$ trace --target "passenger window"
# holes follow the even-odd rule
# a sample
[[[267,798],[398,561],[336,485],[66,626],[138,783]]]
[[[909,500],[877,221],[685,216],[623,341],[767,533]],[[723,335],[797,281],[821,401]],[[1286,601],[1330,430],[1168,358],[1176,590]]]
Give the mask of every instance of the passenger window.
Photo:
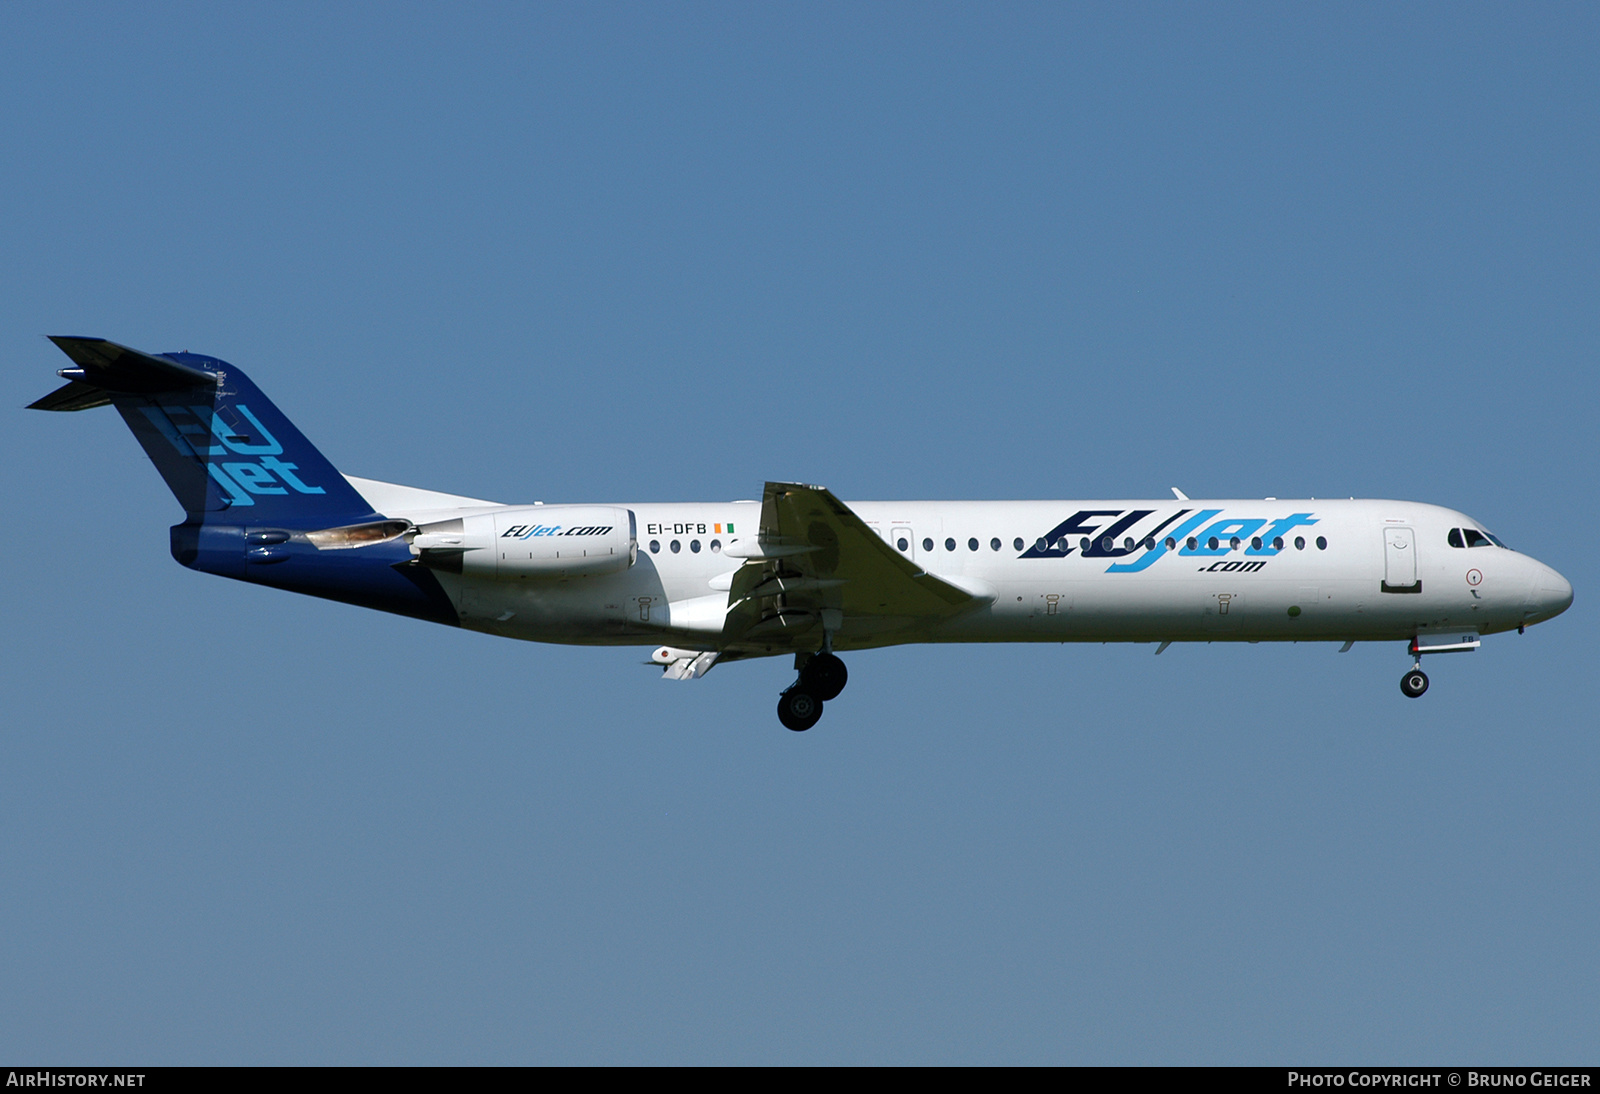
[[[1281,536],[1279,537],[1274,537],[1272,544],[1274,550],[1282,551],[1284,547],[1284,542]]]
[[[670,541],[670,550],[675,554],[681,552],[681,543],[677,540]]]
[[[1146,537],[1144,540],[1142,545],[1145,550],[1153,550],[1155,546],[1155,542],[1153,537]]]
[[[932,551],[934,548],[934,544],[931,538],[925,538],[922,542],[922,546],[925,551]]]
[[[1447,538],[1448,546],[1452,548],[1465,548],[1460,528],[1452,528],[1449,532]]]
[[[1046,539],[1041,536],[1036,542],[1035,546],[1036,550],[1042,552],[1048,549],[1048,543]]]
[[[690,541],[690,548],[692,553],[699,553],[701,549],[701,542],[697,539]]]
[[[1079,544],[1080,551],[1087,553],[1091,548],[1091,540],[1087,537],[1081,537]],[[1064,536],[1061,542],[1063,549],[1066,549],[1067,542]]]
[[[1230,550],[1235,550],[1239,549],[1241,542],[1240,537],[1235,536],[1230,539]]]
[[[1262,540],[1258,537],[1253,537],[1251,541],[1251,546],[1253,550],[1260,550],[1262,547]]]
[[[1217,550],[1219,546],[1219,541],[1217,537],[1209,537],[1207,544],[1209,550]]]
[[[1020,536],[1014,539],[1013,546],[1015,550],[1020,551],[1024,550],[1024,541]]]
[[[975,552],[979,550],[979,541],[975,538],[969,538],[968,544],[969,550]]]
[[[1168,536],[1164,541],[1167,550],[1172,550],[1176,549],[1176,540],[1172,537]]]
[[[1475,529],[1468,528],[1463,530],[1467,547],[1471,548],[1476,547],[1484,547],[1492,545],[1488,537],[1481,532]]]
[[[1316,545],[1319,550],[1326,550],[1328,543],[1325,537],[1320,536],[1316,538]]]
[[[649,544],[649,549],[652,554],[659,554],[661,547],[659,540],[651,540]]]
[[[1305,547],[1305,541],[1303,537],[1299,537],[1297,536],[1294,541],[1295,548],[1302,551]]]
[[[1197,549],[1197,538],[1192,536],[1187,539],[1186,545],[1187,549],[1192,551]]]
[[[997,537],[990,540],[991,549],[996,552],[1000,551],[1002,546],[1001,540]]]
[[[709,548],[712,553],[720,553],[721,549],[720,540],[714,539],[709,543]]]
[[[946,550],[952,552],[956,550],[956,541],[952,538],[947,538],[944,543]]]

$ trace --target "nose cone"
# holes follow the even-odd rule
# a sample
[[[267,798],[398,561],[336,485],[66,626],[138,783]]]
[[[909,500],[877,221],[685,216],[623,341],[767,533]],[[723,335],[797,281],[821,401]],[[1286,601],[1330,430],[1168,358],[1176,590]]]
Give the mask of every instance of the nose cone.
[[[1573,601],[1572,585],[1561,575],[1550,567],[1539,564],[1539,571],[1525,613],[1525,623],[1537,623],[1554,617],[1565,611]]]

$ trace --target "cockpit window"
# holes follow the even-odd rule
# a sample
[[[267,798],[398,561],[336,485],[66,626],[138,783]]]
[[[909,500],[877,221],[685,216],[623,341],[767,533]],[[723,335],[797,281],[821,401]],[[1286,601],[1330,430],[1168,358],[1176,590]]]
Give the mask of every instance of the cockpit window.
[[[1463,531],[1468,548],[1478,547],[1492,546],[1493,544],[1489,537],[1477,529],[1463,529]]]
[[[1495,545],[1503,549],[1511,550],[1510,548],[1497,537],[1486,531],[1483,534],[1487,536]]]
[[[1454,528],[1449,531],[1447,539],[1448,545],[1452,548],[1464,548],[1465,544],[1462,537],[1461,529]]]

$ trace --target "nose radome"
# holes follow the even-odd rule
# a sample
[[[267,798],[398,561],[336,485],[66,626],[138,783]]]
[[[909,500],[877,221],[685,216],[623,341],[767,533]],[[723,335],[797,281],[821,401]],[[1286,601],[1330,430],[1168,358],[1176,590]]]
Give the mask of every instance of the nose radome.
[[[1573,587],[1561,574],[1549,567],[1542,565],[1528,614],[1529,621],[1536,622],[1552,618],[1564,612],[1573,602]]]

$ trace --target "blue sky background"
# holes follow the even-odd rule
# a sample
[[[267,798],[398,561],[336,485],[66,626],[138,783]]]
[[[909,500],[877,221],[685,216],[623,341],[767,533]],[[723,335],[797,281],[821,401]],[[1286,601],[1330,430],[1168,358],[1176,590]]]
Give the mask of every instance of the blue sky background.
[[[1595,1063],[1600,1015],[1596,498],[1600,12],[1592,5],[746,5],[51,5],[0,6],[0,488],[9,518],[0,606],[0,1059],[31,1062]],[[1239,645],[904,648],[853,655],[851,687],[810,734],[783,732],[772,709],[792,670],[779,660],[727,665],[692,686],[659,681],[644,652],[522,645],[193,574],[168,558],[166,529],[181,512],[113,413],[27,414],[65,363],[43,335],[80,334],[234,361],[346,472],[507,501],[711,500],[755,496],[768,477],[823,482],[845,499],[1166,496],[1382,496],[1456,505],[1570,578],[1578,599],[1562,618],[1434,664],[1424,700],[1401,697],[1402,646]]]

